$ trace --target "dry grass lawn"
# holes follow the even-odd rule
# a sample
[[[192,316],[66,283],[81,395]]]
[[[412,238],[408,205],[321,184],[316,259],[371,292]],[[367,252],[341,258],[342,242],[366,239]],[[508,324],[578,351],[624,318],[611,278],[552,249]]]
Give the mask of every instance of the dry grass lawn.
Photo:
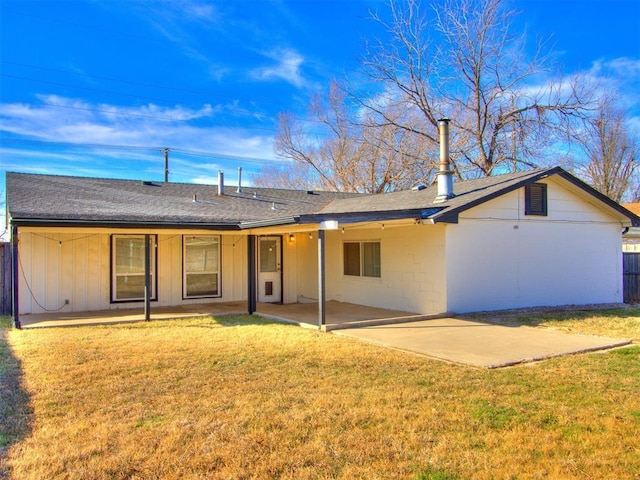
[[[60,329],[22,330],[0,329],[6,340],[0,340],[0,474],[17,479],[360,479],[561,479],[594,478],[637,479],[640,472],[640,346],[560,358],[498,370],[485,370],[448,364],[338,336],[245,316]],[[618,314],[597,320],[610,335]],[[640,338],[637,320],[631,336]]]

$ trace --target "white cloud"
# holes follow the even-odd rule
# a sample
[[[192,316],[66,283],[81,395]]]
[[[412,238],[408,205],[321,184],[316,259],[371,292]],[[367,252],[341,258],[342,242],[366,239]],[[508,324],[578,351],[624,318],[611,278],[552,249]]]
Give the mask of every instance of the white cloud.
[[[278,79],[283,80],[297,87],[302,87],[305,83],[301,73],[300,68],[304,61],[304,57],[295,51],[288,49],[278,49],[265,54],[266,57],[277,62],[276,64],[267,67],[263,67],[252,70],[251,74],[253,78],[264,80],[269,80]]]
[[[273,133],[261,130],[257,132],[249,128],[234,128],[220,125],[216,116],[217,111],[225,112],[226,107],[214,107],[207,105],[196,107],[146,105],[135,107],[91,103],[73,98],[42,96],[43,102],[35,104],[15,103],[0,103],[0,131],[3,137],[3,147],[0,151],[3,167],[13,170],[65,174],[139,178],[149,172],[156,178],[163,172],[163,147],[170,148],[170,168],[172,179],[182,181],[216,174],[223,165],[230,171],[241,165],[249,168],[276,160],[273,151]]]

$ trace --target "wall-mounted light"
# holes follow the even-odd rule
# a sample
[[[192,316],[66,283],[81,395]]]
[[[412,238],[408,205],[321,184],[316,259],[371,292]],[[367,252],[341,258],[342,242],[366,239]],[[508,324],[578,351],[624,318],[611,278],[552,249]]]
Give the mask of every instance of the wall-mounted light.
[[[295,242],[295,235],[293,234],[289,234],[289,242]]]
[[[313,234],[311,233],[309,233],[309,239],[313,239]]]

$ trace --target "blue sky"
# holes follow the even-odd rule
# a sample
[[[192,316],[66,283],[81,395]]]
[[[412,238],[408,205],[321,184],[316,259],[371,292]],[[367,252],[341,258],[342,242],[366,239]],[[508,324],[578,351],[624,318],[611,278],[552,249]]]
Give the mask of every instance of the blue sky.
[[[357,71],[366,39],[385,35],[369,17],[369,11],[387,12],[386,2],[373,0],[194,0],[150,1],[102,0],[66,1],[0,0],[0,175],[12,171],[159,180],[164,176],[163,148],[169,148],[171,181],[216,183],[218,169],[224,170],[229,183],[235,183],[238,165],[249,175],[266,163],[278,161],[272,149],[278,112],[287,111],[304,118],[311,95],[325,91],[332,78],[341,78]],[[630,110],[630,124],[640,131],[640,0],[516,0],[511,3],[520,13],[516,27],[526,27],[532,47],[537,37],[548,39],[563,74],[582,74],[617,83],[622,102]]]

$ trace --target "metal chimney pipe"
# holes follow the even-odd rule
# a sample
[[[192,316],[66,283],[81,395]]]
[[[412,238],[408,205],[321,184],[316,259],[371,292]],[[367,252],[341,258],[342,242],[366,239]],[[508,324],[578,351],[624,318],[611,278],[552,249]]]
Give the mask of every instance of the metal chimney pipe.
[[[242,167],[238,167],[238,182],[237,193],[242,193],[242,187],[241,183],[242,177]]]
[[[220,169],[218,172],[218,196],[220,196],[224,195],[224,174]]]
[[[452,198],[455,196],[453,192],[453,171],[450,164],[449,143],[449,119],[443,118],[438,120],[440,151],[440,156],[439,169],[437,181],[437,196],[433,203],[440,203]]]

